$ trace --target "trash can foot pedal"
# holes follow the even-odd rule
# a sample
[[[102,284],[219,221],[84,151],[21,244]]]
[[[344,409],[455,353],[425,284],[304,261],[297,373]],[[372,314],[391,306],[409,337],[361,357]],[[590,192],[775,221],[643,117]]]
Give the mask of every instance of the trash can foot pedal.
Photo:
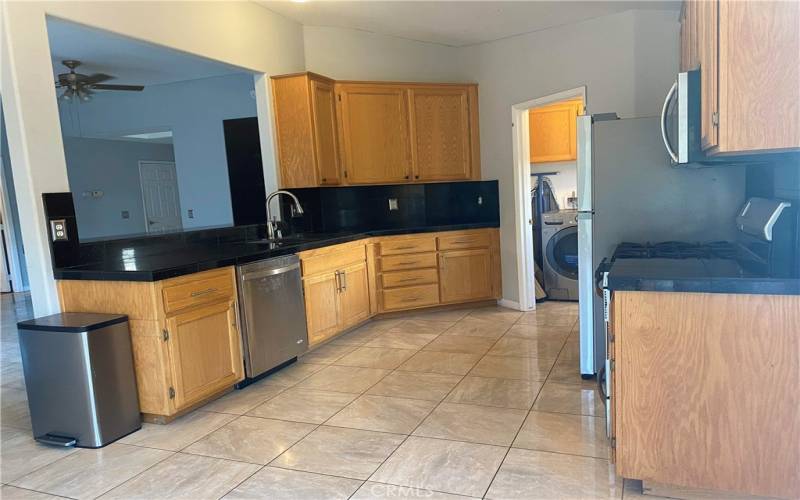
[[[50,434],[46,434],[35,438],[35,440],[44,444],[65,447],[74,447],[77,441],[75,438]]]

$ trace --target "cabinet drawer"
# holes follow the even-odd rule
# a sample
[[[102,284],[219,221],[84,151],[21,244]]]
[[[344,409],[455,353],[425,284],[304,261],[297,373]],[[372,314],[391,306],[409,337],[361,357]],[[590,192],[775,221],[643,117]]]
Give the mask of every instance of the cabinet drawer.
[[[307,257],[301,257],[302,275],[307,276],[327,272],[339,270],[355,263],[366,261],[366,252],[365,245],[352,246],[348,245],[346,248],[336,249],[329,252],[317,254]]]
[[[437,266],[436,253],[422,253],[420,254],[399,255],[383,257],[381,259],[381,267],[382,271],[392,271],[423,268],[434,268]]]
[[[438,273],[437,269],[419,269],[417,270],[400,271],[383,273],[382,278],[382,284],[383,288],[391,288],[403,286],[417,285],[434,283],[438,283]]]
[[[224,300],[233,300],[236,293],[230,268],[221,272],[215,271],[208,274],[204,273],[187,278],[180,278],[172,283],[165,283],[162,291],[165,314],[169,314],[193,306]]]
[[[385,311],[408,309],[437,304],[439,303],[439,291],[437,283],[436,284],[424,285],[383,290],[382,294],[383,300],[383,307]]]
[[[439,250],[465,249],[470,248],[485,248],[490,246],[491,241],[490,234],[486,231],[478,232],[466,233],[438,236]]]
[[[389,239],[380,242],[380,254],[384,256],[389,255],[425,252],[434,252],[436,249],[436,242],[434,237],[428,237],[424,238],[409,238]]]

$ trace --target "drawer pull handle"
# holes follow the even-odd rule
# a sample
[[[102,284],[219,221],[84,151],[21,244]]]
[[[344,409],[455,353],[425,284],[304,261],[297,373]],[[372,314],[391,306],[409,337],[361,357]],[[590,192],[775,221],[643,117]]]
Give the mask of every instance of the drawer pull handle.
[[[476,240],[472,239],[468,239],[464,240],[457,240],[452,243],[456,244],[467,244],[472,243]]]
[[[419,261],[407,261],[403,262],[400,262],[399,265],[414,265],[419,263]]]
[[[415,302],[420,300],[420,297],[410,297],[402,300],[402,302]]]
[[[191,297],[196,297],[205,295],[216,292],[218,288],[209,288],[204,290],[191,292]]]
[[[404,279],[398,280],[398,283],[414,281],[416,281],[420,279],[421,278],[417,276],[417,277],[406,278]]]
[[[396,250],[405,250],[417,248],[413,245],[407,245],[405,246],[395,247]]]

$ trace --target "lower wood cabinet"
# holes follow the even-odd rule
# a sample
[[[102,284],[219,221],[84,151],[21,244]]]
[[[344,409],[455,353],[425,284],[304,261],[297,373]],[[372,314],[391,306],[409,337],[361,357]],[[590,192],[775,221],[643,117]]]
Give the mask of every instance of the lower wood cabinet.
[[[338,332],[340,328],[338,291],[338,276],[334,271],[314,276],[304,277],[303,281],[309,345],[313,345],[325,340]]]
[[[244,378],[242,350],[236,315],[237,299],[234,267],[228,267],[154,282],[60,280],[58,286],[62,310],[70,312],[99,312],[125,314],[129,317],[140,408],[147,421],[163,422],[229,389]]]
[[[340,321],[343,329],[359,323],[369,318],[370,314],[369,291],[368,279],[366,262],[360,262],[340,270],[339,277],[340,286],[339,301]]]
[[[439,253],[439,273],[440,299],[442,303],[464,302],[492,298],[491,254],[490,249],[480,249],[447,251]]]

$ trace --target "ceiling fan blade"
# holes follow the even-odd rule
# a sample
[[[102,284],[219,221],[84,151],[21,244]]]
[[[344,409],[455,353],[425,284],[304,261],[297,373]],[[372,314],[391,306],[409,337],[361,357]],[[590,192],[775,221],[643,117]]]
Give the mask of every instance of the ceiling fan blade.
[[[145,87],[141,85],[128,85],[106,84],[92,84],[87,87],[95,90],[108,90],[131,91],[142,91]]]
[[[102,82],[115,78],[109,75],[100,73],[96,73],[80,79],[82,83],[89,84],[93,84]]]

